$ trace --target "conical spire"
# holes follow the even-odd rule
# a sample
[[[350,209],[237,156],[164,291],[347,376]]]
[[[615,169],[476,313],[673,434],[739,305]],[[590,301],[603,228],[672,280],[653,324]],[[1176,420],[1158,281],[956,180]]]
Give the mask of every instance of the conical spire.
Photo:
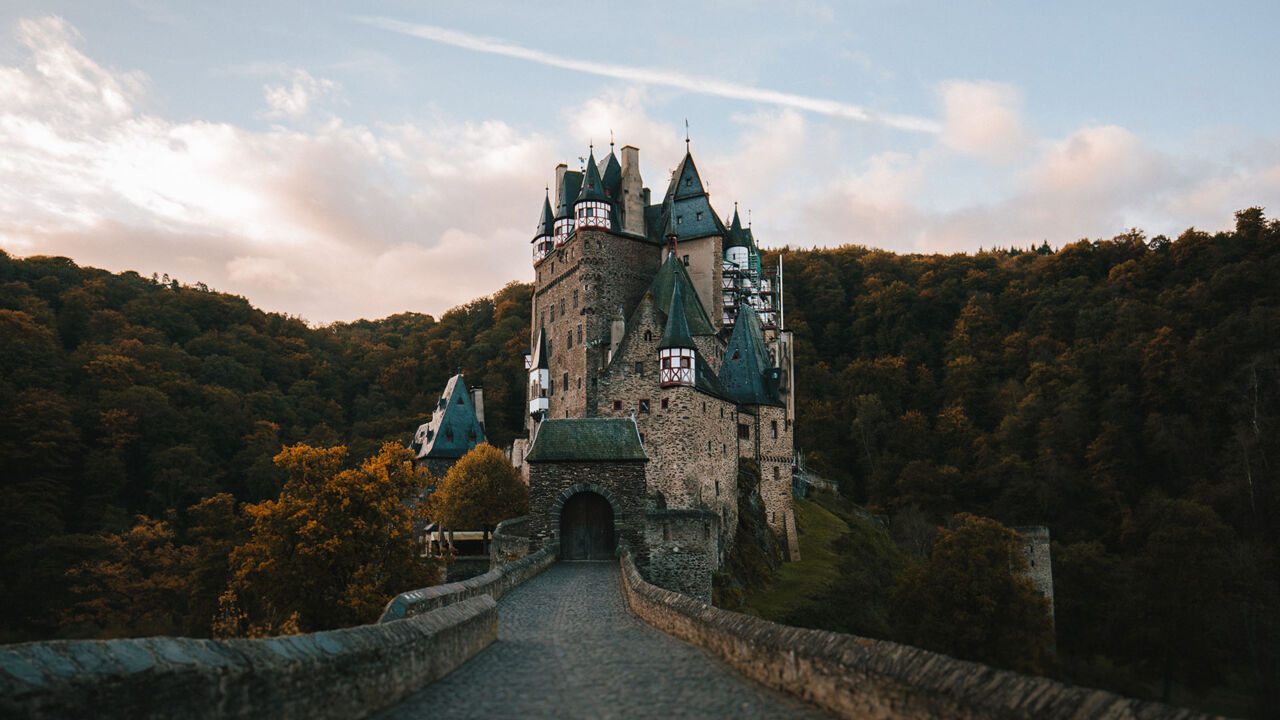
[[[605,192],[592,150],[586,163],[585,172],[580,193],[577,198],[577,202],[590,200],[608,202],[609,198]]]
[[[659,345],[659,349],[676,348],[696,348],[690,334],[683,301],[680,283],[676,283],[673,289],[665,329]]]
[[[621,184],[621,167],[617,158],[612,149],[612,142],[611,144],[611,150],[608,156],[599,163],[604,167],[601,171],[601,178],[604,190],[608,196],[616,200],[620,196]]]
[[[724,242],[724,249],[728,250],[729,248],[742,246],[743,248],[750,245],[747,235],[742,226],[736,203],[733,217]]]
[[[542,236],[551,236],[554,231],[554,216],[549,199],[549,190],[548,188],[544,202],[535,237]]]
[[[549,370],[549,363],[545,337],[545,329],[540,328],[538,334],[537,340],[534,349],[534,353],[530,365],[530,370]]]

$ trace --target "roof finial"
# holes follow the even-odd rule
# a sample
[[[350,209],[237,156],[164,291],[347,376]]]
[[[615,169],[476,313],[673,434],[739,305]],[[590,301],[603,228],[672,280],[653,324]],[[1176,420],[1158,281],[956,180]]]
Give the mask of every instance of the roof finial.
[[[613,153],[614,147],[614,136],[613,131],[610,127],[609,133],[610,131],[610,142],[611,154]]]
[[[689,130],[689,123],[686,117],[685,119],[686,135],[685,141],[686,139],[686,149],[688,153],[690,141]]]
[[[752,225],[751,214],[751,209],[748,209],[748,228],[750,229]]]

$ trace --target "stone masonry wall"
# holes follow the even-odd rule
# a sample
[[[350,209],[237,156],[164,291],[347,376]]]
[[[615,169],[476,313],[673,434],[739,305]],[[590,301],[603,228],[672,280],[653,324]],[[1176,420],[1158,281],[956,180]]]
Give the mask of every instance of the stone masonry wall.
[[[687,270],[707,314],[714,326],[719,327],[723,320],[723,294],[722,287],[723,267],[722,238],[718,236],[709,236],[690,240],[681,240],[677,246],[677,255],[682,259],[688,256]]]
[[[0,649],[0,717],[47,718],[306,718],[361,718],[392,705],[448,673],[496,640],[498,616],[494,599],[479,596],[408,620],[300,635],[225,641],[163,637],[102,641],[56,641],[11,645]]]
[[[1049,600],[1051,617],[1053,613],[1053,604],[1054,598],[1049,528],[1042,526],[1025,526],[1012,528],[1017,532],[1022,535],[1026,543],[1024,547],[1024,555],[1029,564],[1028,574],[1041,594]]]
[[[529,532],[532,542],[538,546],[559,546],[558,503],[566,495],[585,489],[604,495],[615,508],[614,526],[617,539],[638,546],[643,541],[645,498],[645,461],[621,461],[617,462],[530,462],[530,513]]]
[[[490,544],[490,569],[495,569],[507,563],[523,558],[530,554],[531,546],[531,541],[528,535],[529,531],[529,516],[520,517],[507,519],[498,524],[491,535]]]
[[[546,546],[536,553],[493,569],[486,573],[461,581],[426,587],[399,594],[387,604],[378,622],[386,623],[427,613],[474,597],[488,596],[495,600],[500,599],[507,591],[540,573],[556,561],[557,553],[555,546]]]
[[[784,544],[789,560],[798,561],[800,557],[793,506],[791,468],[792,460],[792,433],[790,424],[786,422],[786,408],[769,406],[756,406],[755,426],[753,433],[755,458],[759,464],[761,472],[761,493],[770,527]]]
[[[687,387],[661,388],[657,349],[662,333],[652,303],[646,299],[632,317],[632,326],[599,383],[600,417],[630,417],[634,412],[650,462],[646,472],[648,493],[662,493],[667,508],[697,508],[704,504],[723,518],[720,524],[725,546],[730,542],[737,524],[736,485],[737,457],[735,453],[736,405]],[[640,412],[640,399],[649,400],[649,412]],[[638,362],[642,372],[635,370]]]
[[[632,612],[658,629],[717,654],[738,671],[770,687],[784,691],[844,718],[896,720],[921,718],[1009,720],[1023,718],[1042,720],[1094,719],[1187,720],[1208,717],[1195,712],[993,668],[904,645],[838,633],[790,627],[709,606],[690,597],[659,588],[643,580],[625,548],[620,550],[624,595]]]
[[[687,595],[703,602],[711,603],[712,575],[719,566],[719,516],[710,510],[650,510],[646,515],[645,542],[649,552],[648,564],[641,570],[648,581],[660,587]]]

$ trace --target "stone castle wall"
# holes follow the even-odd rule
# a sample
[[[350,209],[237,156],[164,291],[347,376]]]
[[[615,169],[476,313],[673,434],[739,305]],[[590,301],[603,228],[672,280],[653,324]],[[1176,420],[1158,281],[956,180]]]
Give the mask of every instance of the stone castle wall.
[[[718,329],[723,320],[723,295],[722,288],[723,268],[722,261],[723,253],[721,236],[708,236],[690,240],[680,240],[677,245],[677,255],[682,260],[687,257],[686,267],[694,286],[713,325]]]
[[[720,518],[715,512],[704,510],[650,510],[646,515],[645,543],[649,553],[647,565],[641,570],[649,582],[666,589],[684,594],[706,603],[711,603],[712,577],[719,565],[720,548],[718,539]]]
[[[1012,528],[1022,536],[1026,543],[1023,550],[1024,556],[1028,562],[1028,574],[1041,594],[1049,600],[1051,617],[1053,613],[1053,605],[1054,599],[1049,529],[1043,526],[1025,526]]]
[[[753,419],[752,440],[754,457],[759,463],[761,474],[761,493],[770,527],[782,542],[787,551],[788,559],[795,561],[800,559],[792,499],[792,429],[786,418],[786,408],[770,406],[756,406],[757,415],[740,417]]]
[[[528,525],[529,537],[535,546],[559,545],[559,511],[565,499],[581,490],[593,491],[606,497],[614,508],[614,529],[619,542],[626,541],[639,549],[644,537],[645,483],[645,461],[591,462],[530,462],[530,519]]]

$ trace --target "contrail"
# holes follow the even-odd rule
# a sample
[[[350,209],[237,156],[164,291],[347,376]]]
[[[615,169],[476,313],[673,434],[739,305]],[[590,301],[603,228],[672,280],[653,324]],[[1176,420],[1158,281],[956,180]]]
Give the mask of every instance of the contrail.
[[[697,93],[788,107],[821,114],[880,124],[898,129],[931,133],[940,133],[940,125],[934,120],[906,115],[880,114],[852,104],[776,91],[671,71],[615,65],[573,59],[437,26],[410,23],[383,17],[357,17],[357,21],[383,29],[470,50],[515,58],[555,67],[646,84],[673,87]]]

